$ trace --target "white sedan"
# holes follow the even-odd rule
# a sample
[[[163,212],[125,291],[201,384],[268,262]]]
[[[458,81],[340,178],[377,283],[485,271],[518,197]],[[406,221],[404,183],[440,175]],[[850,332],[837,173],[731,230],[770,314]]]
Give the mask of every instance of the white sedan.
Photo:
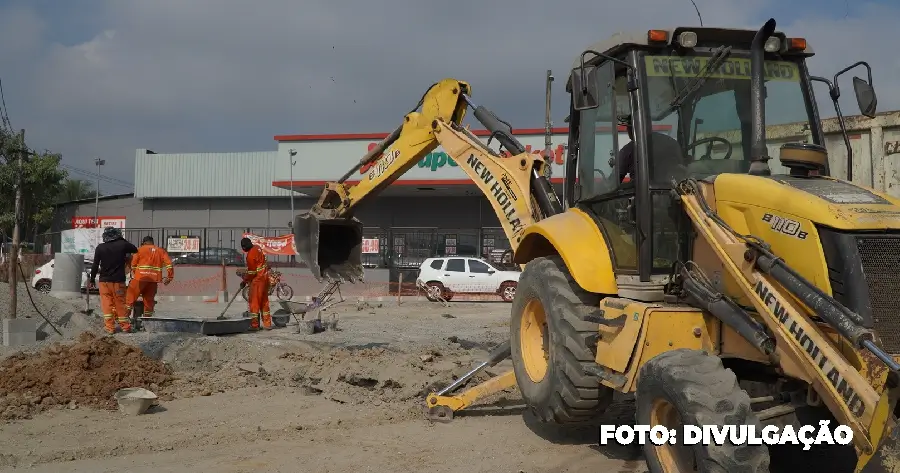
[[[51,291],[54,264],[54,260],[50,260],[49,262],[35,269],[35,273],[32,277],[31,284],[34,289],[45,294]],[[84,260],[84,272],[82,273],[81,290],[84,291],[87,285],[90,271],[92,267],[92,260]],[[130,281],[130,274],[126,274],[126,286]],[[91,292],[99,292],[96,288]]]
[[[442,257],[426,259],[420,266],[416,285],[426,287],[428,300],[436,301],[440,297],[448,301],[456,294],[497,294],[506,302],[512,302],[521,272],[499,270],[481,258],[467,257]]]

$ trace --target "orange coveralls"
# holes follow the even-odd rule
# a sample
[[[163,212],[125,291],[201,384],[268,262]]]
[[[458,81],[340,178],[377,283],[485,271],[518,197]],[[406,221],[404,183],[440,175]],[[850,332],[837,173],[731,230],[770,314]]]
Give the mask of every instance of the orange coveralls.
[[[144,310],[143,317],[152,317],[154,309],[158,284],[162,279],[162,273],[165,268],[167,279],[171,280],[175,277],[172,262],[166,250],[148,242],[140,246],[137,253],[132,257],[131,266],[135,274],[128,288],[126,300],[126,310],[130,313],[134,303],[139,296],[143,298]]]
[[[272,328],[272,322],[269,303],[269,281],[267,263],[265,255],[259,246],[255,245],[247,252],[247,272],[243,277],[243,281],[249,284],[249,310],[251,319],[251,328],[255,330],[259,328],[259,317],[262,316],[262,322],[263,328],[267,330]]]

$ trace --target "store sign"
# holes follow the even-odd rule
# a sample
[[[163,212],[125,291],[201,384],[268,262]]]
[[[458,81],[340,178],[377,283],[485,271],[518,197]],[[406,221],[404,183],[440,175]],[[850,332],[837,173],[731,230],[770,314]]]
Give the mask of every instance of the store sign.
[[[198,253],[200,250],[200,237],[179,236],[181,237],[168,237],[166,249],[168,253]]]
[[[284,235],[275,237],[266,237],[255,235],[251,233],[244,233],[243,237],[250,239],[253,244],[260,247],[265,254],[289,256],[298,254],[295,243],[293,234]]]
[[[365,237],[362,241],[361,253],[366,254],[376,254],[380,253],[380,241],[378,238],[370,239],[365,239]]]
[[[81,254],[89,256],[93,256],[97,245],[103,241],[101,237],[102,233],[99,229],[89,228],[80,228],[76,229],[65,230],[61,232],[61,253],[76,254]]]
[[[111,227],[125,229],[126,217],[122,216],[100,216],[99,219],[100,223],[99,227],[102,228]],[[81,228],[96,228],[95,217],[91,216],[76,216],[71,218],[72,228],[76,229]]]
[[[445,167],[458,167],[458,163],[446,153],[442,151],[435,151],[427,155],[417,163],[417,167],[423,169],[427,169],[434,172]],[[563,165],[565,161],[565,149],[562,145],[558,145],[552,152],[551,157],[554,164],[559,165]],[[359,173],[362,175],[366,174],[376,163],[380,162],[382,155],[379,155],[377,159],[361,167]],[[534,150],[532,145],[525,145],[526,152],[542,157],[546,154],[544,149]],[[368,152],[377,147],[378,143],[372,143],[368,144]],[[512,155],[510,152],[504,150],[504,155],[508,157]]]

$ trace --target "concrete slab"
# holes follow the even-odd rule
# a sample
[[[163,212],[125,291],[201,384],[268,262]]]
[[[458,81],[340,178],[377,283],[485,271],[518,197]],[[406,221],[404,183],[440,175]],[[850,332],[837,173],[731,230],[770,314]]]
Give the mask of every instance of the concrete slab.
[[[2,324],[3,338],[3,346],[7,347],[28,345],[36,343],[37,339],[37,320],[32,318],[18,318],[16,319],[4,319]]]
[[[251,319],[246,317],[221,319],[223,320],[198,317],[185,318],[165,317],[141,317],[141,324],[147,332],[172,332],[193,333],[207,335],[220,335],[242,333],[246,332],[250,330]]]

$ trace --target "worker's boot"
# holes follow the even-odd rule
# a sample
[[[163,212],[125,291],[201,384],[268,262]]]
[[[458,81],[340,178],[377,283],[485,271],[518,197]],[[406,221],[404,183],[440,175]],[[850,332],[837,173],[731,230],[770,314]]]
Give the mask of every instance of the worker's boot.
[[[262,315],[262,326],[264,330],[270,330],[273,328],[272,325],[272,318],[270,312],[266,311],[264,311]]]
[[[251,318],[250,331],[258,331],[260,327],[259,326],[259,314],[256,314],[250,313],[249,316]]]
[[[107,334],[114,334],[116,327],[114,316],[111,314],[103,314],[104,328]]]

